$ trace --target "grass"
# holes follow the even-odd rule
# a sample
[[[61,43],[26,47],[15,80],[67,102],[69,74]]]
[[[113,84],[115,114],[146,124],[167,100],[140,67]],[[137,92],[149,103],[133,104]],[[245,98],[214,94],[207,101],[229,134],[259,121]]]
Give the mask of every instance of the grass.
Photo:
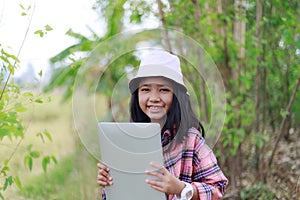
[[[60,160],[60,162],[47,173],[38,175],[34,177],[29,177],[20,193],[23,196],[27,199],[57,199],[59,198],[55,197],[59,192],[59,188],[61,188],[65,185],[69,178],[73,168],[74,162],[74,155],[70,155]],[[78,191],[77,185],[75,184],[69,184],[69,185],[73,191]],[[64,190],[66,189],[64,186]]]
[[[77,200],[86,199],[100,199],[100,192],[99,187],[97,190],[96,181],[96,162],[87,155],[83,155],[87,153],[82,149],[75,153],[67,156],[63,159],[47,173],[41,174],[37,176],[31,177],[27,180],[23,188],[19,193],[21,197],[22,196],[26,199],[42,200],[47,199],[59,200],[70,199],[79,199]],[[82,163],[84,166],[83,168]]]

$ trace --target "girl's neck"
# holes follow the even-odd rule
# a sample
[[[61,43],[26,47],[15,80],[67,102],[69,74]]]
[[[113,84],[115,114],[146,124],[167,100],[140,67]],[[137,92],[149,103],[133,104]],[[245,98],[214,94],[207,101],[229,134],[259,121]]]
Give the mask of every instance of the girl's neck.
[[[166,118],[162,118],[164,119],[155,120],[151,119],[151,123],[157,123],[160,125],[161,131],[164,126],[166,121]]]

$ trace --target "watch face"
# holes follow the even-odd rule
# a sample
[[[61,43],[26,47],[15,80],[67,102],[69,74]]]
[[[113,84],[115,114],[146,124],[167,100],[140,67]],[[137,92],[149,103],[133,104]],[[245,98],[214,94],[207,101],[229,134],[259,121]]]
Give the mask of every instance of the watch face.
[[[182,194],[180,195],[184,198],[182,199],[190,200],[192,198],[193,194],[193,188],[191,184],[186,184],[185,188],[182,190]]]
[[[189,199],[191,199],[193,195],[193,191],[191,190],[189,190],[186,194],[186,198]]]

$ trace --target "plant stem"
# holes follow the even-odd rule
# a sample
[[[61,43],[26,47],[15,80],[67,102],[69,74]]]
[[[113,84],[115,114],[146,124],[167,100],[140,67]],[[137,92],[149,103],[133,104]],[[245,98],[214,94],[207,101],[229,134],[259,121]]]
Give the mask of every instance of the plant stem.
[[[25,35],[24,36],[20,47],[18,53],[16,57],[19,58],[20,54],[26,40],[31,24],[34,11],[35,7],[35,5],[34,3],[32,13],[30,15],[28,25],[26,29]],[[0,98],[0,102],[2,100],[3,96],[9,81],[12,73],[12,71],[9,71],[9,74],[3,87]],[[14,69],[17,63],[17,61],[15,61],[13,65],[13,67]]]

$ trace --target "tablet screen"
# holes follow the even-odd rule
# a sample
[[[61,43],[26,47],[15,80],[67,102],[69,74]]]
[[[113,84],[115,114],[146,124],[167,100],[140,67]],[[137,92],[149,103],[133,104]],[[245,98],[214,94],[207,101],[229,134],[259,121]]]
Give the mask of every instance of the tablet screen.
[[[118,200],[122,199],[129,200],[161,200],[167,199],[166,198],[165,194],[155,190],[148,185],[145,181],[147,179],[152,179],[155,177],[150,177],[144,173],[147,170],[156,170],[149,165],[150,162],[154,162],[163,165],[163,159],[160,128],[159,124],[155,123],[126,123],[122,122],[118,123],[112,122],[101,122],[98,124],[99,130],[99,136],[101,156],[101,162],[110,168],[110,173],[113,178],[113,185],[106,188],[106,192],[107,200]]]

